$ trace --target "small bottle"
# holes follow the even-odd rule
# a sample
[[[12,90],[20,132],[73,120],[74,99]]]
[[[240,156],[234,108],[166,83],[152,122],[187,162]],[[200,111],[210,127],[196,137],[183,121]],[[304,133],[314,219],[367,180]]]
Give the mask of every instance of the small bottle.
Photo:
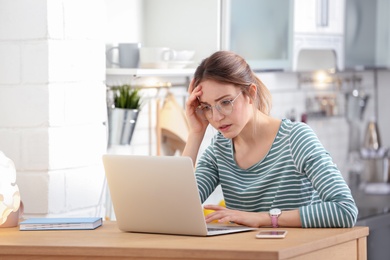
[[[307,114],[306,113],[302,113],[301,116],[301,122],[306,123],[307,123]]]
[[[363,145],[365,149],[378,151],[381,146],[381,141],[378,126],[376,121],[375,118],[373,118],[368,122],[367,126],[364,141]]]

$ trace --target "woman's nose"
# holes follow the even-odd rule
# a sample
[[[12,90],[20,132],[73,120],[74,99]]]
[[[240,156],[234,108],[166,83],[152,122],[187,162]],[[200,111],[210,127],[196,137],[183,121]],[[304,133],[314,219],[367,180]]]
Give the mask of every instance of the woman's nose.
[[[216,107],[212,107],[213,111],[212,112],[212,118],[214,121],[218,121],[222,119],[222,117],[223,119],[225,115],[220,112]]]

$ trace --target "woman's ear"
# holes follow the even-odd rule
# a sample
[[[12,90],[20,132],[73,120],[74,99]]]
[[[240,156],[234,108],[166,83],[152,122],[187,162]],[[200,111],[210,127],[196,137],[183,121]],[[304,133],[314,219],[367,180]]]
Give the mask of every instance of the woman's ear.
[[[250,103],[254,103],[256,101],[257,97],[257,89],[256,85],[252,83],[248,88],[248,91],[250,99]]]

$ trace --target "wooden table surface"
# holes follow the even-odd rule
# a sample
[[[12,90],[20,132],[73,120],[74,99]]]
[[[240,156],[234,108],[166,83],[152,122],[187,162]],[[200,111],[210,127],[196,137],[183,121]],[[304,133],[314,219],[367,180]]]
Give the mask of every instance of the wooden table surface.
[[[0,228],[0,259],[127,259],[254,259],[344,259],[366,259],[366,238],[368,234],[368,227],[358,227],[342,229],[316,229],[286,228],[288,233],[285,239],[255,239],[256,231],[210,237],[201,237],[132,233],[123,232],[118,229],[115,222],[104,221],[103,226],[95,230],[49,231],[19,231],[18,227],[14,228]]]

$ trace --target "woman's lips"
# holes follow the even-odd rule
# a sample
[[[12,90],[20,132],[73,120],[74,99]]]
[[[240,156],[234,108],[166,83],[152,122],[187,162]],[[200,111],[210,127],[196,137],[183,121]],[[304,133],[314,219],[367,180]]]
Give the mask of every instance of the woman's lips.
[[[221,132],[225,132],[229,130],[231,125],[223,125],[219,127],[219,129]]]

